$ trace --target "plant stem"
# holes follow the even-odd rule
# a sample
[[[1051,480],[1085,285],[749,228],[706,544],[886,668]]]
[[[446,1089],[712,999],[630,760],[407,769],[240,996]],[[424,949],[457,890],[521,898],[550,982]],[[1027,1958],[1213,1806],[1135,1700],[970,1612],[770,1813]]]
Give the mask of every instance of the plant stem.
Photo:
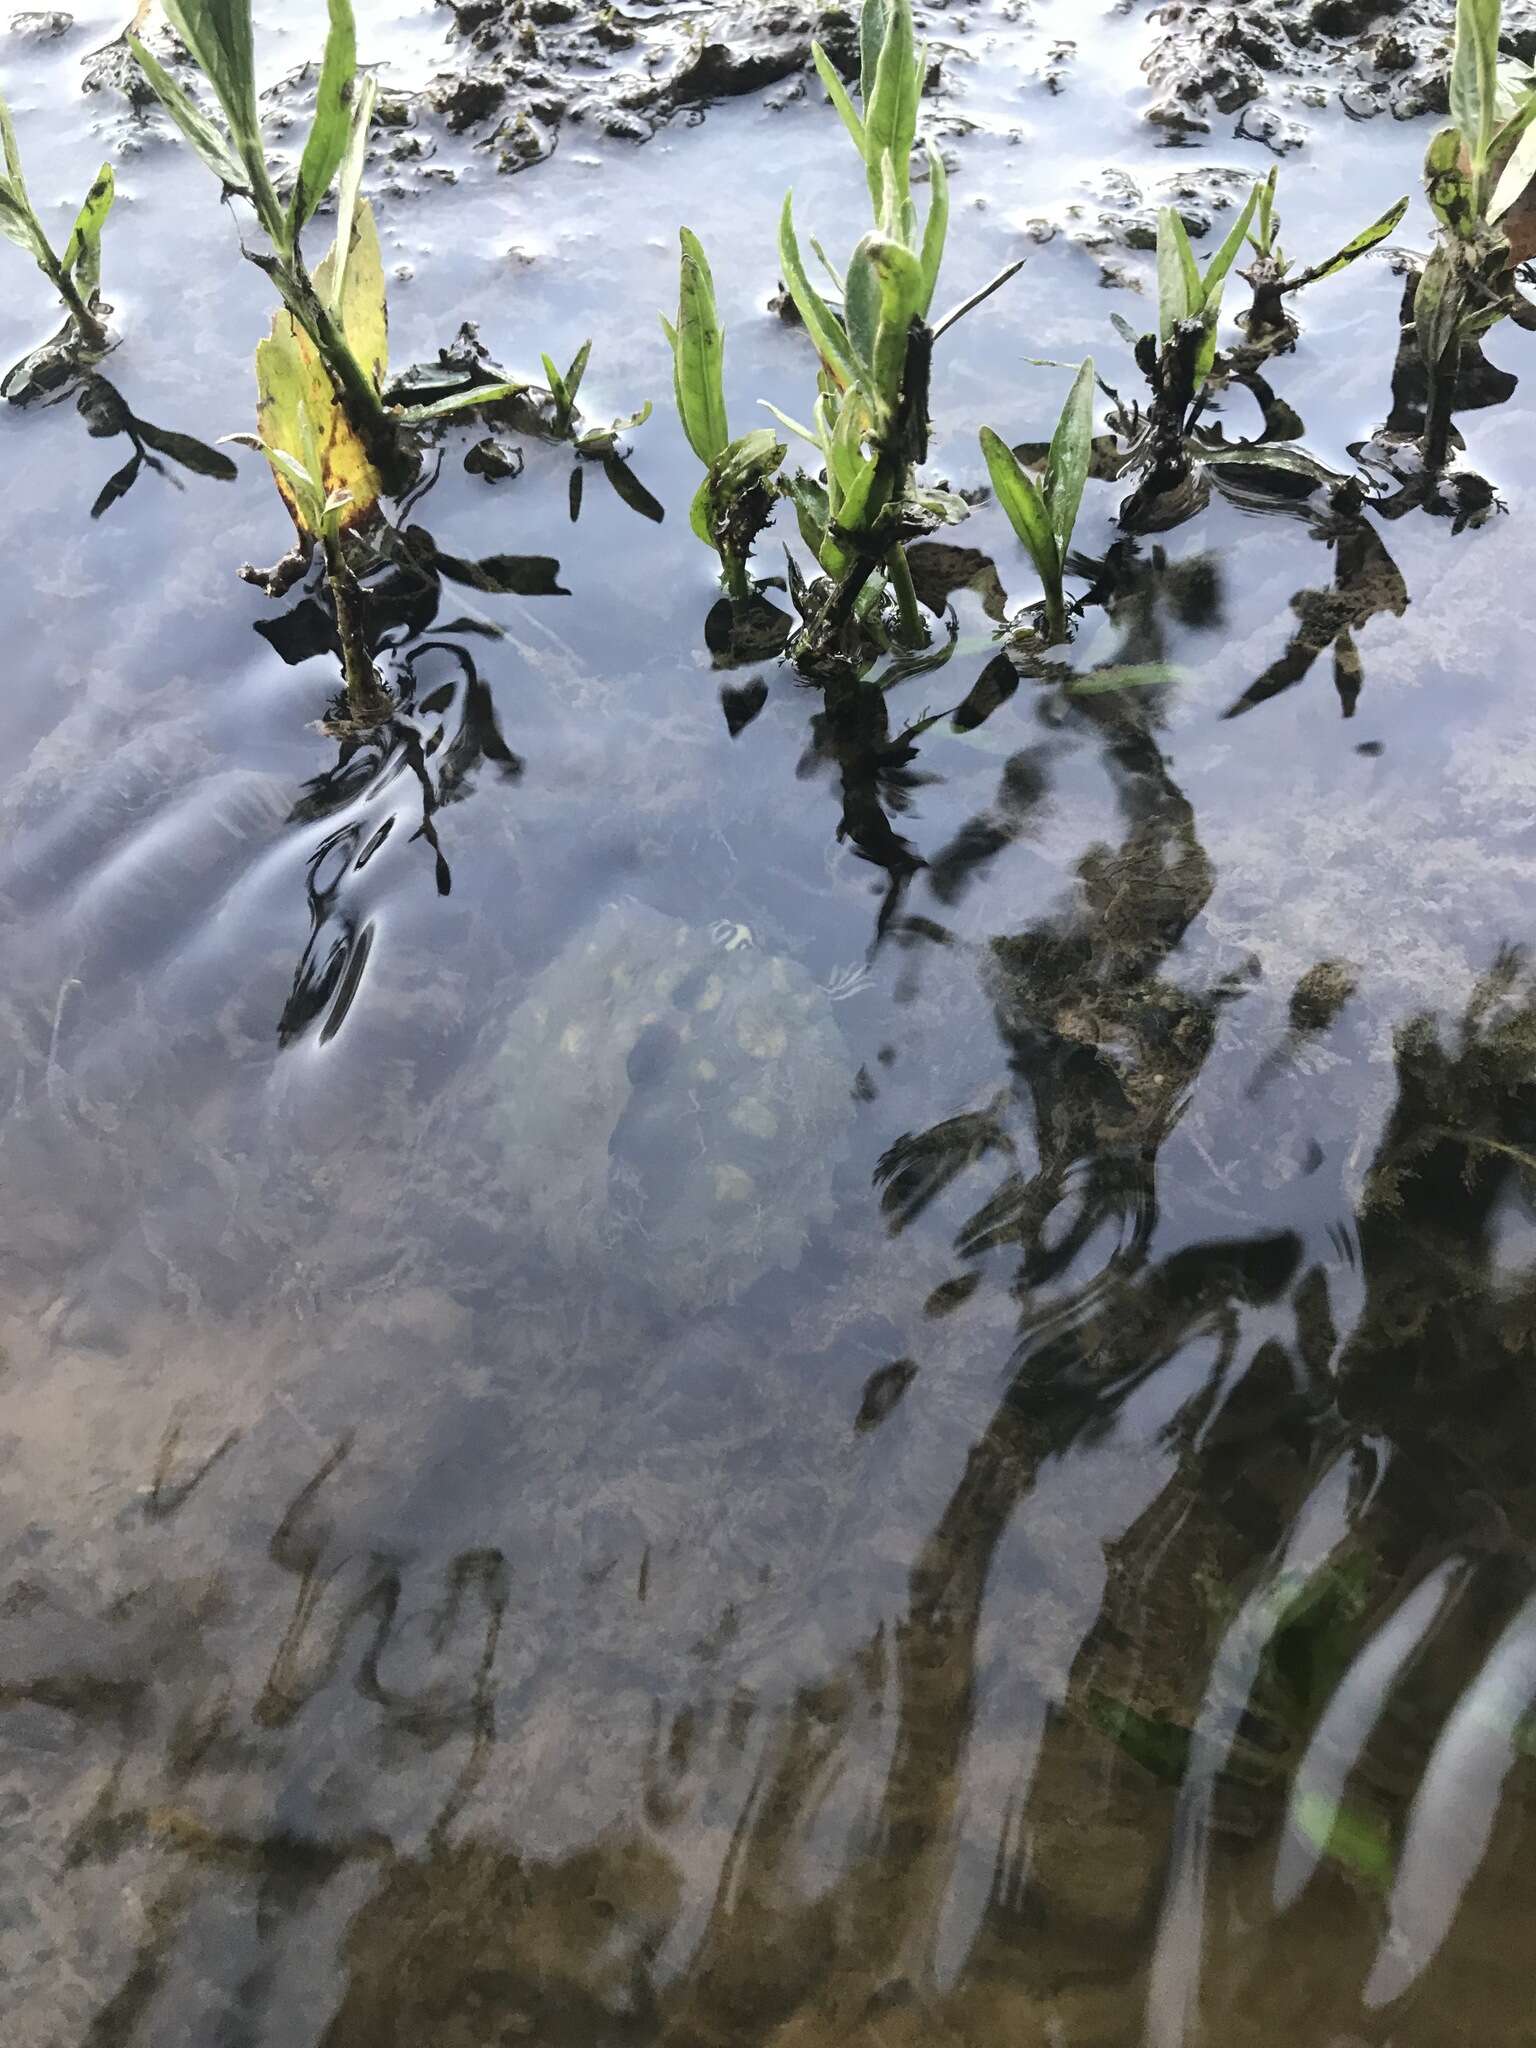
[[[50,281],[68,309],[81,339],[92,350],[105,352],[109,344],[109,337],[103,323],[86,303],[73,278],[58,260],[51,258],[47,271]]]
[[[358,723],[378,722],[388,708],[388,696],[381,686],[367,646],[363,592],[346,561],[339,533],[325,534],[323,544],[327,578],[333,601],[342,656],[349,714]]]
[[[927,634],[904,548],[897,542],[886,557],[886,569],[898,608],[901,636],[906,645],[922,648],[927,642]]]
[[[1068,635],[1064,594],[1060,576],[1046,580],[1045,594],[1046,645],[1057,646],[1066,642]]]
[[[339,321],[322,300],[296,250],[272,273],[291,314],[308,335],[322,360],[346,416],[391,495],[397,495],[414,480],[415,461],[399,424],[384,406],[372,379],[351,349]]]
[[[724,586],[734,606],[739,610],[745,607],[751,600],[752,592],[745,559],[722,550],[721,555]]]
[[[1462,347],[1459,339],[1454,336],[1445,353],[1428,378],[1424,447],[1425,470],[1432,476],[1440,476],[1448,462],[1452,427],[1452,412],[1461,364]]]

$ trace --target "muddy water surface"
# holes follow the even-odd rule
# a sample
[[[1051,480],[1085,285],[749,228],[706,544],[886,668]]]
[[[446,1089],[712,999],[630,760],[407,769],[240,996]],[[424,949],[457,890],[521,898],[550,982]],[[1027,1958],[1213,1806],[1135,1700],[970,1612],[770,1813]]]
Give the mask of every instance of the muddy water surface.
[[[807,347],[767,310],[782,188],[833,243],[862,196],[834,115],[795,74],[635,142],[580,118],[524,173],[422,108],[374,167],[400,363],[431,355],[467,317],[514,364],[595,338],[588,416],[658,410],[628,441],[639,494],[569,455],[528,440],[518,478],[466,475],[464,429],[411,517],[449,554],[557,557],[559,596],[395,589],[387,662],[404,704],[386,735],[338,741],[318,729],[337,683],[301,591],[274,606],[231,573],[287,544],[281,508],[254,459],[231,484],[146,476],[96,523],[89,505],[127,453],[63,406],[6,415],[0,1187],[0,2016],[23,2048],[815,2044],[1524,2043],[1536,1642],[1529,1376],[1535,1306],[1536,990],[1526,958],[1536,886],[1526,625],[1536,449],[1524,335],[1496,337],[1508,402],[1465,418],[1469,457],[1508,508],[1476,531],[1419,515],[1350,532],[1240,491],[1154,541],[1117,532],[1115,486],[1091,484],[1078,544],[1105,568],[1070,669],[1160,664],[1161,684],[1098,694],[987,673],[998,616],[1037,590],[991,506],[953,535],[957,652],[945,668],[835,706],[771,662],[717,671],[704,642],[714,591],[659,328],[685,219],[715,255],[737,431],[759,395],[808,410]],[[1127,392],[1135,375],[1108,315],[1150,324],[1146,210],[1170,196],[1207,208],[1272,159],[1227,116],[1177,150],[1146,119],[1151,23],[1059,2],[947,16],[934,130],[954,159],[953,296],[1028,252],[1022,279],[940,346],[933,474],[978,487],[975,425],[1040,438],[1082,353]],[[79,75],[119,22],[85,11],[60,40],[5,39],[5,81],[47,217],[125,140],[106,279],[126,339],[106,369],[136,414],[208,438],[248,425],[265,290],[197,166]],[[1385,256],[1319,288],[1271,382],[1332,465],[1387,418],[1402,282]],[[1425,128],[1307,106],[1308,140],[1282,170],[1288,244],[1321,255],[1414,183]],[[465,61],[428,9],[367,25],[402,95]],[[17,260],[0,313],[5,361],[38,338],[41,303]],[[267,24],[274,76],[314,39],[286,10]],[[1256,434],[1259,406],[1235,391],[1222,424]]]

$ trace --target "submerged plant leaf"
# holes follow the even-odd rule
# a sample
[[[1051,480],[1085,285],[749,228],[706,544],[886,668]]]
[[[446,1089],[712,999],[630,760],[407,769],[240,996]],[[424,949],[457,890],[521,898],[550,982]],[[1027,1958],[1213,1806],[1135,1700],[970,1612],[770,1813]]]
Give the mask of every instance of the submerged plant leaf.
[[[1100,1690],[1090,1691],[1086,1703],[1089,1718],[1131,1758],[1167,1786],[1181,1785],[1187,1773],[1191,1738],[1189,1730],[1171,1721],[1150,1716]]]
[[[1183,672],[1177,667],[1168,663],[1155,662],[1151,663],[1110,665],[1074,678],[1068,687],[1073,695],[1101,694],[1125,689],[1163,687],[1181,681]]]
[[[416,405],[397,408],[397,415],[404,422],[411,425],[423,424],[464,411],[499,403],[522,396],[532,387],[526,379],[486,385],[475,384],[435,400]]]
[[[1382,1817],[1360,1806],[1333,1799],[1313,1789],[1292,1803],[1291,1819],[1298,1832],[1319,1854],[1329,1857],[1362,1882],[1384,1894],[1391,1892],[1396,1873],[1397,1858],[1392,1832]]]

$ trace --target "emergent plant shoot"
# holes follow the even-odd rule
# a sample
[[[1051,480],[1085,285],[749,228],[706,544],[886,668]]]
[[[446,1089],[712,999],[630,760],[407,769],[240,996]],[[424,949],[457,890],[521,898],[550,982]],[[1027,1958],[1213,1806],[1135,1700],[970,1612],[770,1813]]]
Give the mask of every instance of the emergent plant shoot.
[[[1254,223],[1247,241],[1255,256],[1250,268],[1240,273],[1253,289],[1252,304],[1241,320],[1250,343],[1268,350],[1287,345],[1296,336],[1296,326],[1284,302],[1313,284],[1340,273],[1396,230],[1410,202],[1406,195],[1325,261],[1294,271],[1279,242],[1281,223],[1275,207],[1278,170],[1275,166],[1259,190]]]
[[[821,360],[812,426],[775,415],[818,449],[824,462],[820,478],[799,474],[787,483],[803,536],[832,585],[814,604],[800,648],[803,653],[829,652],[856,611],[868,620],[887,580],[896,602],[902,643],[920,646],[926,637],[902,542],[961,512],[953,501],[914,490],[914,470],[926,458],[930,353],[936,337],[1021,267],[1014,263],[987,288],[932,327],[929,318],[945,245],[949,212],[947,178],[940,154],[929,145],[930,195],[926,218],[920,221],[910,187],[910,163],[928,57],[915,44],[910,0],[866,0],[861,19],[860,113],[819,45],[814,51],[816,65],[864,163],[876,224],[857,244],[842,277],[812,243],[843,303],[837,314],[812,282],[796,236],[791,195],[786,197],[780,223],[780,261],[787,287]]]
[[[1193,464],[1188,442],[1202,406],[1216,358],[1219,320],[1227,279],[1246,240],[1259,203],[1260,190],[1256,185],[1206,270],[1202,274],[1182,218],[1172,206],[1159,210],[1157,238],[1158,333],[1140,337],[1135,346],[1136,362],[1153,389],[1150,417],[1137,457],[1145,477],[1121,513],[1127,524],[1136,523],[1144,510],[1190,486]]]
[[[114,177],[111,164],[103,164],[85,198],[61,256],[56,254],[29,198],[11,112],[0,95],[0,141],[3,145],[4,174],[0,176],[0,232],[29,253],[67,308],[78,350],[96,359],[106,352],[110,340],[97,308],[100,284],[102,231],[114,199]]]
[[[1028,551],[1045,593],[1045,645],[1056,645],[1068,639],[1068,628],[1063,584],[1067,558],[1089,471],[1092,439],[1095,380],[1093,360],[1083,362],[1061,414],[1048,453],[1043,480],[1039,485],[1020,463],[1007,443],[990,428],[982,427],[979,439],[997,497],[1015,532]]]
[[[689,229],[680,230],[681,251],[677,323],[662,322],[672,349],[677,409],[689,444],[706,471],[689,513],[693,531],[720,556],[724,586],[737,608],[746,604],[752,594],[746,566],[754,540],[773,512],[769,482],[787,452],[770,429],[761,428],[731,439],[723,384],[724,332],[719,323],[712,274],[701,243]]]
[[[1414,329],[1428,384],[1424,453],[1426,470],[1433,476],[1444,470],[1450,447],[1452,407],[1464,349],[1516,308],[1519,300],[1510,273],[1511,249],[1500,224],[1536,174],[1536,89],[1514,87],[1498,66],[1501,0],[1458,0],[1450,89],[1452,125],[1438,132],[1429,144],[1425,172],[1428,196],[1441,232],[1418,283],[1414,306]]]

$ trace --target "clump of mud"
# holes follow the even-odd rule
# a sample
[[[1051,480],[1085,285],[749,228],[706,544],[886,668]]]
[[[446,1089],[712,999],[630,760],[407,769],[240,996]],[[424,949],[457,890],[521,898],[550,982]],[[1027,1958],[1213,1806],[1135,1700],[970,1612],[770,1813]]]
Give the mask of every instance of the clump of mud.
[[[847,78],[858,69],[857,24],[851,7],[796,0],[692,11],[633,14],[591,0],[450,0],[449,63],[414,92],[383,92],[379,102],[375,154],[396,167],[399,180],[454,176],[432,163],[435,131],[471,138],[503,171],[516,172],[551,155],[565,127],[640,143],[675,116],[695,117],[710,104],[796,81],[811,70],[811,43],[820,42]],[[151,97],[121,38],[86,62],[85,89],[119,93],[138,114],[151,110]],[[313,100],[317,70],[306,64],[263,95],[268,129],[279,145],[290,128],[302,134]],[[168,32],[155,39],[162,59],[177,68],[182,54]],[[143,137],[123,134],[126,147]]]
[[[1273,4],[1204,4],[1204,0],[1170,0],[1152,16],[1157,39],[1144,67],[1155,96],[1145,115],[1175,142],[1210,132],[1232,118],[1235,134],[1265,143],[1278,154],[1303,145],[1308,133],[1305,116],[1337,99],[1358,120],[1388,114],[1401,120],[1445,110],[1454,12],[1448,0],[1273,0]],[[1529,61],[1536,55],[1536,4],[1531,0],[1507,0],[1502,42],[1505,53]]]

